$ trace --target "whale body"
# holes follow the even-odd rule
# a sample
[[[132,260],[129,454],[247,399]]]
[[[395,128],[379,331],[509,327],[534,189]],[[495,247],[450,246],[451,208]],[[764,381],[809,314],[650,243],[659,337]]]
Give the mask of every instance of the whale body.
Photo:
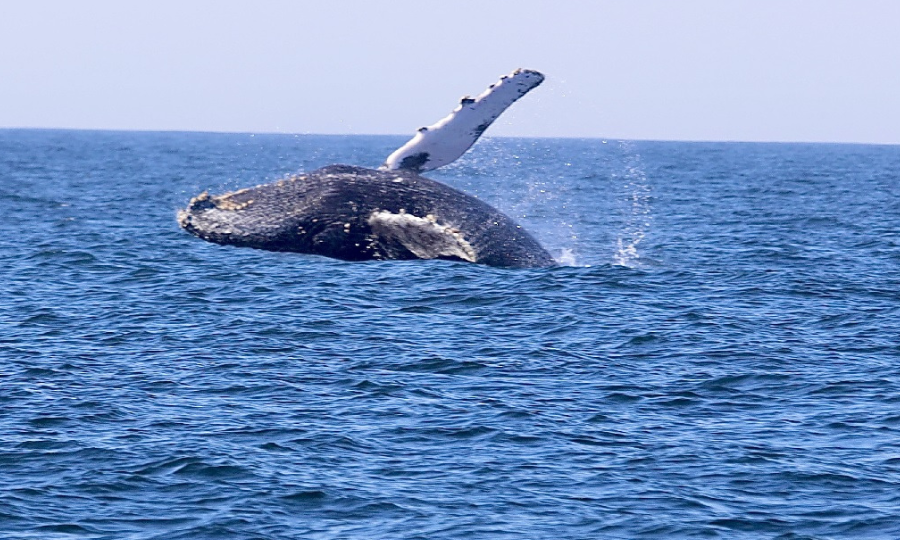
[[[504,267],[540,267],[554,264],[554,260],[522,227],[496,209],[471,196],[418,174],[449,164],[464,154],[507,108],[545,80],[543,75],[535,70],[518,69],[503,77],[474,99],[466,95],[449,115],[431,126],[420,128],[411,140],[391,154],[377,170],[338,164],[276,182],[217,196],[204,193],[193,198],[186,209],[178,213],[179,226],[202,239],[220,244],[313,254],[348,260],[419,259],[448,259]]]
[[[500,267],[541,267],[555,264],[554,260],[531,235],[507,216],[477,198],[408,170],[377,170],[345,165],[333,165],[275,182],[216,196],[205,193],[193,198],[186,209],[178,212],[178,223],[187,231],[205,240],[219,244],[320,255],[351,261],[397,259],[441,259],[471,262]]]

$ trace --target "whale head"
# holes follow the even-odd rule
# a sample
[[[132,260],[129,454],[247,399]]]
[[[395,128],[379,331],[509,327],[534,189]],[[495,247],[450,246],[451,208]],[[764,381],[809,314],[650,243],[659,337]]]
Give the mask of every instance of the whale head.
[[[177,213],[178,224],[186,231],[209,242],[225,245],[242,246],[277,251],[289,251],[318,254],[347,259],[371,258],[371,242],[367,235],[370,229],[365,221],[371,211],[362,201],[371,190],[371,183],[362,178],[357,179],[363,169],[337,165],[324,168],[311,173],[292,176],[270,183],[219,195],[211,195],[205,192],[191,199],[187,206]]]
[[[292,217],[297,215],[299,209],[305,206],[303,193],[299,193],[294,189],[289,198],[280,198],[277,193],[271,193],[255,188],[248,188],[220,195],[210,195],[206,191],[191,199],[186,208],[177,212],[177,223],[189,233],[213,243],[229,245],[261,247],[277,250],[288,234],[294,243],[303,238],[302,229],[298,229]],[[293,180],[281,180],[282,184]],[[275,186],[274,191],[280,191]]]

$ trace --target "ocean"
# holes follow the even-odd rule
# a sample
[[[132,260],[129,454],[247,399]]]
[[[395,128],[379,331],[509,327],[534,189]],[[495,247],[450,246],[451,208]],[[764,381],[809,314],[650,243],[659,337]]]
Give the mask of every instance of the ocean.
[[[0,130],[0,539],[592,539],[675,538],[772,539],[900,538],[900,146],[661,142],[586,139],[484,139],[457,163],[425,175],[477,196],[519,221],[560,261],[559,267],[515,270],[444,261],[353,262],[208,244],[178,229],[174,216],[195,194],[247,187],[334,163],[375,167],[408,137]]]

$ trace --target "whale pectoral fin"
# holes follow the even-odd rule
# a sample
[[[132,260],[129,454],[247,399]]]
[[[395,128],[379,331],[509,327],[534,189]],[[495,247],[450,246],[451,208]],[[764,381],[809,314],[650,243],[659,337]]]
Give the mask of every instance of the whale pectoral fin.
[[[397,214],[386,211],[376,211],[371,214],[368,221],[372,231],[383,245],[398,244],[420,259],[451,259],[476,262],[477,256],[475,251],[458,230],[437,223],[433,216],[422,218],[404,213]]]
[[[380,168],[387,170],[407,169],[417,172],[428,171],[451,163],[465,153],[494,121],[512,104],[542,82],[545,78],[541,73],[531,70],[519,69],[508,75],[502,77],[498,83],[493,84],[483,93],[476,98],[464,97],[450,115],[430,126],[419,129],[415,136],[404,145],[392,153]]]

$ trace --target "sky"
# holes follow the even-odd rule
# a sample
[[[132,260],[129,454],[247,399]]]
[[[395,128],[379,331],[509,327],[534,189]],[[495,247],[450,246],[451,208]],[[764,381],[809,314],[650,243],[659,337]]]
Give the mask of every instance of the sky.
[[[615,139],[842,142],[900,144],[900,0],[405,0],[105,1],[0,0],[0,127],[347,134],[408,134],[447,115],[463,95],[477,95],[501,76],[520,66],[544,72],[547,81],[512,107],[488,132],[488,136],[591,137]]]

